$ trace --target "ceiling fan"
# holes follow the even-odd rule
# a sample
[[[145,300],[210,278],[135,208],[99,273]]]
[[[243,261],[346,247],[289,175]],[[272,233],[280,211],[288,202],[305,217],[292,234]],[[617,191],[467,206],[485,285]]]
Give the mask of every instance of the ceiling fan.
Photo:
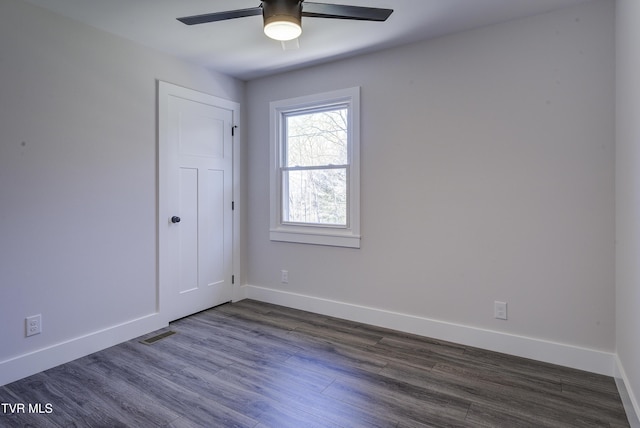
[[[276,40],[283,41],[293,40],[302,34],[301,16],[310,17],[370,21],[386,21],[393,11],[389,9],[333,4],[308,2],[303,0],[262,0],[260,5],[256,7],[177,18],[181,22],[188,25],[193,25],[251,16],[263,15],[264,31],[267,36]]]

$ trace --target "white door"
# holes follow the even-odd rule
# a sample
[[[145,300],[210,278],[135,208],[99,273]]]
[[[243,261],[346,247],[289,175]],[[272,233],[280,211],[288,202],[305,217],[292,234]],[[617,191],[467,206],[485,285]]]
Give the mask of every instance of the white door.
[[[159,82],[159,237],[160,313],[168,322],[232,300],[233,250],[233,133],[235,106],[215,97],[166,83]]]

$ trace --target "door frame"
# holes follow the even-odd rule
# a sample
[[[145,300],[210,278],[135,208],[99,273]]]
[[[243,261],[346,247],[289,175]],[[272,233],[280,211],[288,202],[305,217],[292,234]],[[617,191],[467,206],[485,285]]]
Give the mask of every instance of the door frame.
[[[232,298],[234,302],[242,299],[239,282],[240,262],[240,209],[240,165],[240,104],[236,102],[167,82],[157,80],[157,112],[158,134],[157,179],[157,277],[156,310],[166,324],[170,321],[167,310],[163,310],[170,295],[170,287],[168,281],[169,250],[168,246],[167,225],[171,216],[176,214],[170,212],[167,192],[170,187],[168,170],[169,160],[169,140],[168,135],[169,97],[174,96],[198,102],[198,101],[231,111],[232,115],[232,160],[232,197],[234,208],[232,212],[232,274],[235,279],[232,283]]]

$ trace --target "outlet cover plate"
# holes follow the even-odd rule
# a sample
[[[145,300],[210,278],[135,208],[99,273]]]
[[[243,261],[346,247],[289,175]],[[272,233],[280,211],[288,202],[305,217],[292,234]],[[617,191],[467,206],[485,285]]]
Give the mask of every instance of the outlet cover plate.
[[[42,323],[41,314],[28,317],[25,319],[26,325],[26,337],[27,337],[39,334],[42,332]]]
[[[497,319],[503,320],[507,320],[507,302],[495,301],[494,304],[494,317]]]

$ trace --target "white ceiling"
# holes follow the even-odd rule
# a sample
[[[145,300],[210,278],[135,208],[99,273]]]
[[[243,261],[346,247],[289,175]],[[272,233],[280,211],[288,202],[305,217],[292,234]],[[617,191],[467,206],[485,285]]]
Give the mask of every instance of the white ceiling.
[[[303,18],[303,33],[299,40],[299,48],[283,50],[281,44],[268,38],[262,33],[262,17],[256,16],[187,27],[174,18],[185,16],[253,7],[260,5],[260,0],[25,0],[31,3],[92,26],[155,49],[245,80],[335,59],[386,48],[526,16],[539,14],[591,0],[312,0],[318,2],[389,8],[394,9],[394,14],[384,23],[312,18]]]

